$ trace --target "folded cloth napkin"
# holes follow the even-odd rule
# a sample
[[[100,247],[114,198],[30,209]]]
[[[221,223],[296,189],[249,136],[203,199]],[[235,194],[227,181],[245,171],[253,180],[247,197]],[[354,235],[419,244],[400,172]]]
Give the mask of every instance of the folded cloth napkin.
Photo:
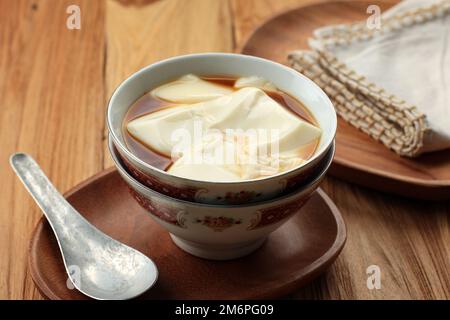
[[[288,59],[291,66],[312,79],[327,93],[334,102],[337,112],[343,119],[371,136],[402,156],[414,157],[426,152],[450,148],[450,0],[405,0],[381,15],[380,28],[370,28],[366,21],[345,25],[330,26],[318,29],[310,40],[311,51],[296,51],[289,54]]]

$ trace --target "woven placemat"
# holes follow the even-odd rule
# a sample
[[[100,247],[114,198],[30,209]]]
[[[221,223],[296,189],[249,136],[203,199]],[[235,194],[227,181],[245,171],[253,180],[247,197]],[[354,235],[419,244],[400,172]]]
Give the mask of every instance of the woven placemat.
[[[343,119],[400,155],[412,157],[420,155],[422,150],[425,135],[429,130],[425,115],[417,110],[415,106],[409,104],[391,93],[386,92],[382,87],[370,82],[364,77],[341,62],[331,53],[326,50],[336,46],[345,46],[354,42],[367,40],[377,35],[407,27],[416,24],[423,23],[450,13],[450,0],[446,0],[429,6],[412,10],[383,19],[383,23],[380,29],[368,29],[365,21],[347,25],[334,26],[323,29],[320,33],[316,32],[314,38],[310,41],[313,51],[295,51],[289,54],[288,61],[291,66],[317,83],[331,98],[338,114]]]

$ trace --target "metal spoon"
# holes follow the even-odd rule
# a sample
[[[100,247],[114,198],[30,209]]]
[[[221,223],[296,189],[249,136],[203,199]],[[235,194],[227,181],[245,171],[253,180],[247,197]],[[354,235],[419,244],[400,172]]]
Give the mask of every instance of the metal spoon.
[[[16,153],[9,158],[12,167],[43,212],[50,224],[55,234],[63,259],[66,270],[74,286],[82,293],[92,298],[104,300],[109,299],[129,299],[139,295],[153,286],[157,279],[158,271],[154,263],[145,255],[113,239],[100,231],[92,225],[75,210],[54,187],[34,160],[25,153]]]

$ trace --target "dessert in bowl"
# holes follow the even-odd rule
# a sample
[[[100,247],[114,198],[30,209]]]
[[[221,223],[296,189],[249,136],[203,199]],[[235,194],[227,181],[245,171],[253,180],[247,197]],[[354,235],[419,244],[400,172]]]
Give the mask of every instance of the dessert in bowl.
[[[161,193],[177,199],[209,204],[240,204],[268,200],[300,187],[310,178],[317,175],[333,142],[336,130],[336,115],[330,100],[317,85],[296,71],[274,62],[251,56],[220,53],[206,53],[178,57],[162,61],[149,66],[132,75],[117,88],[109,102],[107,118],[111,139],[129,172],[141,183]],[[214,156],[203,157],[212,149]],[[217,154],[222,155],[222,160],[218,161]],[[227,158],[224,154],[235,154]]]
[[[323,179],[333,159],[335,149],[334,141],[324,157],[325,161],[321,162],[316,175],[311,177],[299,188],[285,195],[269,200],[241,205],[214,205],[191,202],[170,197],[154,190],[144,185],[131,175],[123,164],[117,149],[110,138],[109,145],[111,155],[119,173],[128,185],[131,193],[140,205],[147,210],[152,218],[159,224],[168,231],[175,244],[185,251],[199,257],[217,260],[227,260],[247,255],[261,246],[269,234],[275,230],[295,214],[301,214],[300,210]]]

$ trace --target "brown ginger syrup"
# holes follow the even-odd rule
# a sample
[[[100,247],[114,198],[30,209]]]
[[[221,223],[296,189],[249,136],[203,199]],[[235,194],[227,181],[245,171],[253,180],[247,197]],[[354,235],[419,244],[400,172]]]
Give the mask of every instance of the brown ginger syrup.
[[[127,124],[132,120],[156,111],[173,106],[173,103],[156,98],[148,93],[146,93],[132,104],[125,116],[122,126],[122,132],[126,146],[130,151],[140,159],[152,166],[162,170],[168,170],[173,161],[170,158],[155,151],[150,148],[131,135],[126,128]],[[307,108],[301,102],[284,92],[278,90],[277,92],[265,91],[267,95],[277,102],[282,106],[300,118],[315,126],[318,126],[317,122]],[[202,76],[201,79],[208,81],[234,89],[234,84],[237,78],[224,77],[218,76]],[[319,144],[320,138],[302,148],[302,159],[309,159],[315,152]]]

